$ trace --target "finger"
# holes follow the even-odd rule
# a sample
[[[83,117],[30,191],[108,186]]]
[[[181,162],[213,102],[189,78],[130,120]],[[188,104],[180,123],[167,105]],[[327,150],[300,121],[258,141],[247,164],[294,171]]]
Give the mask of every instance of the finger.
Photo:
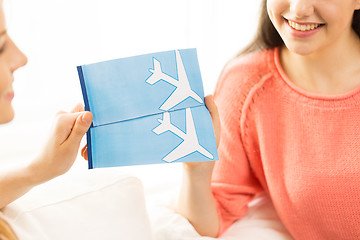
[[[212,119],[215,136],[217,145],[218,146],[220,142],[220,130],[221,130],[219,114],[218,109],[215,103],[214,99],[215,98],[211,95],[205,97],[205,104],[209,111]]]
[[[210,113],[211,116],[214,123],[219,124],[220,120],[219,119],[219,115],[217,107],[214,101],[214,99],[212,95],[210,95],[205,97],[205,104]]]
[[[69,112],[73,113],[80,112],[84,111],[84,105],[81,103],[79,103]]]
[[[75,123],[67,140],[65,141],[69,144],[79,147],[81,140],[83,136],[88,130],[91,124],[93,117],[92,113],[87,111],[86,111],[84,112],[83,112],[76,118]]]
[[[59,112],[56,116],[55,123],[54,128],[55,126],[55,138],[56,142],[60,145],[67,140],[74,126],[76,119],[82,114],[78,113],[73,113]]]
[[[63,114],[67,112],[60,110],[62,111],[58,111],[56,114],[56,116],[62,115]]]
[[[86,160],[88,160],[88,158],[87,145],[86,145],[82,148],[81,152],[81,156]]]

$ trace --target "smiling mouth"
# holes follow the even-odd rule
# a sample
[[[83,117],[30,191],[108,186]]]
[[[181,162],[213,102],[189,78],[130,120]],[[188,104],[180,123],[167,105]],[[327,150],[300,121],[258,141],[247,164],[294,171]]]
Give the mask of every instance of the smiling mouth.
[[[310,31],[320,27],[324,25],[326,24],[318,24],[314,23],[308,24],[301,24],[294,22],[290,20],[285,19],[290,27],[295,30],[300,31]]]

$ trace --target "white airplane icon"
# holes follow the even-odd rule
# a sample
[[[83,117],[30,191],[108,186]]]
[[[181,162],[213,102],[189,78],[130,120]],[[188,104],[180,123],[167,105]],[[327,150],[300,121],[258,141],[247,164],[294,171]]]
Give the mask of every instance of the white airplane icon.
[[[178,76],[178,80],[166,74],[162,71],[160,63],[157,59],[153,58],[153,69],[148,69],[152,74],[146,80],[146,82],[152,85],[156,83],[161,80],[163,80],[168,83],[176,87],[175,91],[168,98],[160,107],[161,110],[167,111],[180,103],[189,97],[190,97],[199,102],[199,103],[203,103],[202,99],[191,89],[187,75],[181,58],[180,54],[178,50],[176,50],[176,60]]]
[[[172,162],[185,156],[197,151],[208,158],[213,159],[213,155],[200,145],[197,136],[193,120],[192,114],[190,108],[186,108],[186,133],[185,133],[170,122],[170,116],[169,112],[163,112],[163,119],[157,119],[161,124],[156,127],[153,131],[158,135],[162,134],[163,132],[170,131],[174,134],[183,139],[183,142],[174,149],[167,155],[162,159],[167,162]]]

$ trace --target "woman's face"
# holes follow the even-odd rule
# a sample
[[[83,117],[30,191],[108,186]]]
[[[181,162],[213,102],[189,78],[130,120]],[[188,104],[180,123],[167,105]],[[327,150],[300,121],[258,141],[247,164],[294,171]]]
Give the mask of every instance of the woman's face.
[[[355,36],[351,26],[354,11],[360,8],[360,0],[267,0],[267,8],[270,19],[282,38],[287,48],[291,51],[301,55],[307,55],[323,49],[326,47],[333,47],[337,45],[333,43],[340,43],[338,46],[345,44],[349,37]]]
[[[11,104],[12,100],[14,97],[14,91],[12,86],[14,79],[13,74],[15,70],[22,66],[26,64],[27,60],[26,56],[22,53],[12,41],[10,37],[7,35],[6,31],[4,15],[2,6],[0,6],[0,124],[9,122],[13,119],[14,115],[14,111]]]

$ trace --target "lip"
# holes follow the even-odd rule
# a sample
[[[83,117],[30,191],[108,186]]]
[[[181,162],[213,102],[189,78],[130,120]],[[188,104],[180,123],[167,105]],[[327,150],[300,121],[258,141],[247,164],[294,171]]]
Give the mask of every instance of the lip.
[[[326,24],[322,24],[316,28],[312,30],[303,31],[297,30],[293,28],[289,25],[289,20],[285,18],[283,19],[288,27],[289,31],[291,35],[297,38],[306,38],[310,37],[314,35],[322,29],[322,27]],[[314,24],[316,23],[308,22],[299,22],[291,20],[291,21],[302,25]]]
[[[15,92],[9,92],[11,93],[7,93],[5,96],[5,99],[8,101],[12,101],[12,99],[13,99],[15,94],[13,93]]]

